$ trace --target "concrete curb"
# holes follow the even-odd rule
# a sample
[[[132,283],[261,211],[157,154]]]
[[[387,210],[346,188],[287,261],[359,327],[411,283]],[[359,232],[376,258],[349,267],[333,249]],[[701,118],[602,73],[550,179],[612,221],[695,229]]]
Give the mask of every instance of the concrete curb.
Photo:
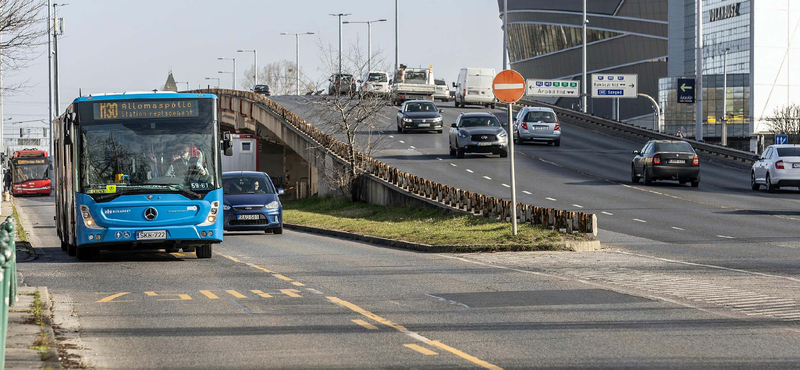
[[[559,250],[581,252],[600,250],[602,245],[599,240],[583,241],[569,241],[545,245],[533,248],[525,245],[512,245],[496,247],[483,245],[465,246],[438,246],[364,235],[355,233],[294,224],[284,223],[284,227],[291,230],[306,232],[346,239],[362,241],[377,245],[431,253],[449,253],[482,252],[521,251],[555,251]]]
[[[20,287],[18,298],[19,302],[9,313],[9,329],[6,341],[6,358],[5,369],[28,369],[33,368],[58,369],[62,368],[57,351],[57,346],[51,319],[53,311],[51,298],[46,287]],[[34,315],[29,311],[22,311],[30,308],[34,301],[33,295],[38,289],[43,307],[42,317],[44,328],[42,329],[32,321]],[[47,338],[48,346],[47,350],[43,352],[30,347],[34,345],[42,331]]]
[[[48,291],[47,287],[37,287],[40,293],[41,299],[45,306],[44,322],[45,324],[45,332],[48,338],[48,342],[53,345],[48,347],[47,353],[42,355],[42,361],[46,363],[46,368],[57,369],[62,369],[57,349],[58,345],[56,339],[52,320],[54,312],[53,311],[53,303],[52,298]]]

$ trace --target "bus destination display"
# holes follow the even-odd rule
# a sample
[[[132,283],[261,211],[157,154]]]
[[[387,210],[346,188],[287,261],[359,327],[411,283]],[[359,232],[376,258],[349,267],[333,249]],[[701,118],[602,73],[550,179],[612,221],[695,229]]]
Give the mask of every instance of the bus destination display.
[[[25,164],[43,164],[47,163],[46,159],[42,158],[40,159],[16,159],[16,164],[20,165]]]
[[[199,105],[197,100],[177,100],[161,101],[156,100],[152,101],[136,101],[114,102],[98,102],[93,104],[94,118],[96,120],[137,119],[146,118],[174,118],[197,117],[199,114]]]

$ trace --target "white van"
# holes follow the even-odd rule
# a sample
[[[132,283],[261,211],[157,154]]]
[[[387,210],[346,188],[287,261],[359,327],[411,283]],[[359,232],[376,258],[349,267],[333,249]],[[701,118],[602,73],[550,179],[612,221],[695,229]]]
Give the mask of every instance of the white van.
[[[452,84],[456,90],[455,97],[455,107],[463,107],[467,104],[483,105],[494,109],[496,101],[492,89],[492,83],[496,73],[494,68],[461,68],[457,81]]]
[[[379,71],[367,71],[364,75],[361,81],[358,82],[361,84],[361,89],[364,93],[384,96],[388,96],[389,92],[389,77],[387,72]]]

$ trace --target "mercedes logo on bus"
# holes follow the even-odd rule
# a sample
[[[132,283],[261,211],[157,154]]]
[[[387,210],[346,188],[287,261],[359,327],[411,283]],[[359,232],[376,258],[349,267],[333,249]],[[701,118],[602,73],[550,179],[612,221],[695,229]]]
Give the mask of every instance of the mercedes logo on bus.
[[[152,208],[147,208],[144,212],[144,217],[148,220],[153,220],[157,217],[158,213],[156,209],[151,207]]]

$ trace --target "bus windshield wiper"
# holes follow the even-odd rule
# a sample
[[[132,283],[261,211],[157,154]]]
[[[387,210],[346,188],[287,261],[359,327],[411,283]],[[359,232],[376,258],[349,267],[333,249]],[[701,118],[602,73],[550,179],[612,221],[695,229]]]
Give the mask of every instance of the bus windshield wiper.
[[[186,189],[177,185],[169,185],[169,190],[179,191],[181,194],[186,195],[193,197],[197,199],[201,199],[203,196],[195,192],[188,189]]]

